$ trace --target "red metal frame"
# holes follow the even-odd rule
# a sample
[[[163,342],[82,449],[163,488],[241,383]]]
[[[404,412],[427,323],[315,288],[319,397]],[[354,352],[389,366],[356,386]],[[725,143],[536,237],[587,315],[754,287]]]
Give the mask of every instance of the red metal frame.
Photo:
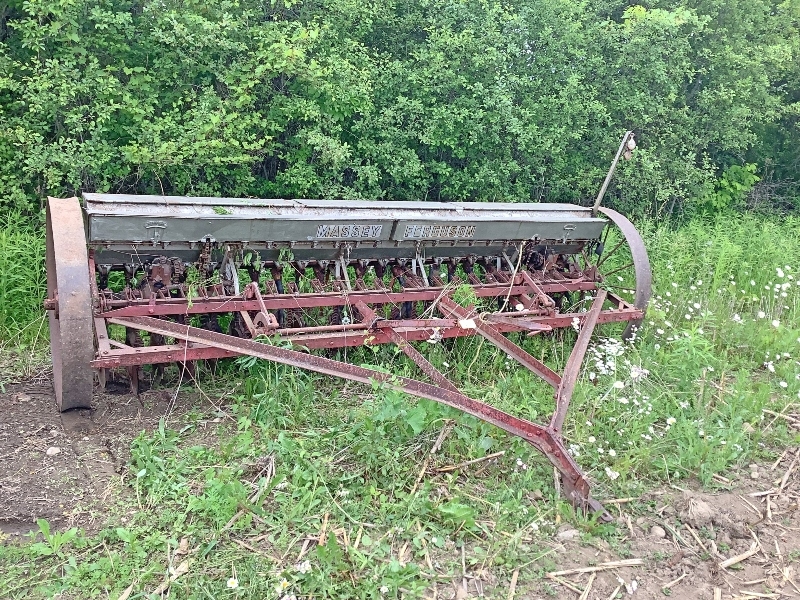
[[[613,210],[597,208],[617,227],[625,240],[604,252],[605,237],[584,249],[585,255],[552,255],[542,262],[523,260],[525,244],[520,244],[516,269],[506,254],[490,260],[460,257],[446,261],[449,283],[443,283],[436,261],[427,277],[424,261],[418,255],[410,272],[404,260],[373,263],[376,278],[366,277],[369,268],[366,260],[349,265],[344,253],[336,263],[335,275],[328,261],[288,265],[272,263],[246,267],[253,280],[239,294],[236,280],[189,286],[183,264],[173,272],[169,258],[146,264],[104,265],[97,271],[93,250],[87,251],[82,238],[83,216],[78,199],[48,199],[47,221],[48,309],[54,365],[54,390],[60,410],[90,407],[94,367],[102,387],[110,370],[120,367],[127,370],[132,392],[138,393],[141,365],[154,364],[153,382],[160,378],[164,363],[175,363],[192,372],[194,361],[248,355],[364,383],[373,381],[462,410],[525,440],[543,453],[560,473],[564,492],[575,505],[600,512],[601,518],[610,518],[591,494],[588,480],[566,449],[561,433],[583,359],[595,327],[600,323],[627,322],[622,338],[627,339],[641,322],[651,291],[651,273],[643,241],[629,220]],[[479,335],[552,386],[555,408],[547,425],[531,423],[464,395],[413,346],[413,342]],[[316,355],[311,350],[394,343],[433,383],[394,376]],[[503,335],[512,332],[536,335],[575,325],[581,330],[562,374],[557,373]],[[626,242],[633,262],[620,268],[632,268],[635,281],[631,301],[604,290],[598,268]],[[559,293],[593,295],[589,311],[561,313]],[[454,301],[463,284],[455,272],[459,264],[471,292],[483,307],[483,313]],[[126,285],[120,294],[106,289],[110,270],[125,268]],[[216,269],[208,241],[195,267],[207,275]],[[257,341],[263,333],[304,351],[290,350]],[[230,335],[219,333],[219,315],[231,315]],[[294,270],[302,278],[309,274],[311,292],[300,292],[304,281],[291,281]],[[110,335],[109,324],[125,327],[124,343]],[[140,331],[150,332],[148,346],[144,347]],[[499,270],[503,258],[511,271]]]

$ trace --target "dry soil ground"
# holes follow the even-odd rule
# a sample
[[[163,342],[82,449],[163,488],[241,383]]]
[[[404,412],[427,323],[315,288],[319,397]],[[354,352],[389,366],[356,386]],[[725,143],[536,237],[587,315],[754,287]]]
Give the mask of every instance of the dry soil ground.
[[[529,540],[565,573],[536,583],[519,578],[512,593],[507,582],[492,581],[490,573],[483,577],[486,587],[468,582],[468,592],[443,585],[437,592],[438,598],[467,598],[484,593],[486,597],[607,599],[618,597],[646,600],[665,597],[693,599],[800,598],[800,449],[788,448],[780,459],[770,464],[754,465],[726,474],[729,481],[720,480],[720,491],[714,492],[667,487],[653,491],[641,499],[613,501],[608,506],[618,517],[617,525],[624,533],[623,543],[612,546],[598,538],[589,538],[564,524],[551,540]],[[76,526],[92,531],[103,527],[109,519],[107,506],[127,489],[116,481],[124,471],[131,440],[143,429],[153,429],[164,414],[177,421],[189,410],[213,411],[189,394],[174,397],[168,392],[146,392],[139,400],[125,393],[96,396],[96,409],[62,419],[56,411],[50,382],[45,379],[9,386],[0,396],[0,530],[11,541],[35,528],[36,518],[47,518],[54,528]],[[620,566],[620,560],[642,561],[638,566]]]

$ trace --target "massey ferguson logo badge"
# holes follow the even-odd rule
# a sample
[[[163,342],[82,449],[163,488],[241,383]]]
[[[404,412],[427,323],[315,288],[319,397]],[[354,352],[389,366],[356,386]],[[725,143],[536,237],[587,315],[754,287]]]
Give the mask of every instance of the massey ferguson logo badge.
[[[475,225],[407,225],[403,237],[407,239],[434,238],[443,238],[447,239],[460,238],[472,238],[475,234]]]
[[[346,238],[351,239],[355,238],[362,239],[375,239],[380,237],[382,230],[382,225],[366,225],[352,224],[340,225],[319,225],[317,229],[316,238]]]

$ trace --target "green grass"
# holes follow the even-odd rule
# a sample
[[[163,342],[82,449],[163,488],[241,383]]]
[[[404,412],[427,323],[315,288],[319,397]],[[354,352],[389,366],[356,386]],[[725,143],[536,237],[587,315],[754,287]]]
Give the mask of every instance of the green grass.
[[[0,598],[69,598],[116,597],[133,584],[132,598],[146,598],[168,574],[167,555],[185,544],[193,551],[187,573],[177,578],[170,591],[171,598],[378,598],[421,597],[433,577],[460,579],[462,555],[468,570],[492,572],[503,591],[513,570],[521,568],[520,581],[534,581],[553,564],[538,539],[551,535],[560,521],[575,522],[588,540],[599,535],[625,554],[617,528],[582,517],[554,494],[551,467],[527,445],[486,424],[429,401],[417,401],[387,389],[349,384],[244,357],[226,368],[207,393],[219,397],[228,418],[203,436],[198,415],[141,435],[132,443],[130,467],[123,482],[134,502],[111,511],[107,528],[96,535],[51,531],[28,544],[0,547]],[[650,224],[643,227],[654,268],[655,294],[645,326],[632,345],[598,337],[586,360],[567,421],[566,437],[577,460],[596,482],[595,493],[600,498],[627,496],[664,484],[696,478],[710,487],[713,474],[771,456],[775,449],[800,439],[782,420],[773,422],[763,410],[780,411],[800,395],[800,221],[789,219],[779,222],[739,216],[689,224],[678,229]],[[425,346],[426,355],[469,394],[529,419],[543,421],[552,409],[552,390],[478,338]],[[350,349],[348,361],[379,366],[401,375],[416,375],[415,367],[393,347]],[[569,329],[548,337],[518,339],[535,355],[561,367],[576,337]],[[430,448],[450,419],[458,423],[429,464],[430,469],[506,450],[499,459],[450,473],[419,475]],[[187,557],[174,558],[174,569]]]
[[[42,321],[42,302],[46,293],[45,250],[44,240],[39,230],[31,225],[30,220],[17,213],[10,213],[0,217],[0,341],[6,342],[17,341],[31,341],[40,336],[39,327]]]
[[[31,375],[33,371],[40,368],[46,359],[43,354],[48,338],[46,318],[41,307],[46,293],[45,244],[41,231],[31,223],[31,219],[14,212],[0,216],[0,392],[6,382]]]

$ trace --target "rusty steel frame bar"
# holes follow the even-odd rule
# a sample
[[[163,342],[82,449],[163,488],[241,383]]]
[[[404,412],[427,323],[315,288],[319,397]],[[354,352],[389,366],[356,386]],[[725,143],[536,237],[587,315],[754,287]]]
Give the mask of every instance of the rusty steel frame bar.
[[[454,316],[462,321],[471,320],[477,332],[522,365],[538,375],[545,381],[557,389],[561,383],[561,377],[543,363],[503,336],[501,332],[491,324],[482,320],[479,316],[471,319],[471,313],[447,297],[442,297],[437,304],[437,308],[447,317]]]
[[[391,341],[380,331],[355,330],[351,331],[344,330],[339,333],[311,333],[292,335],[283,335],[282,339],[310,349],[327,349],[386,343]],[[554,328],[570,327],[576,317],[580,323],[585,319],[586,313],[570,313],[556,317],[551,317],[544,321],[540,319],[532,320],[519,319],[519,324],[503,322],[495,323],[491,314],[486,316],[493,328],[502,333],[519,332],[530,332],[530,323],[544,323]],[[626,322],[639,317],[642,313],[637,309],[605,311],[599,317],[598,323]],[[430,337],[434,328],[411,329],[398,326],[394,328],[409,341],[422,341]],[[439,330],[443,338],[451,338],[472,335],[472,331],[457,326]]]
[[[434,301],[447,292],[447,287],[409,289],[399,292],[368,290],[359,291],[312,293],[298,295],[290,294],[276,294],[263,297],[264,306],[270,310],[347,306],[357,300],[370,304],[399,304],[407,302]],[[186,299],[180,298],[161,298],[153,305],[147,300],[104,300],[107,309],[102,310],[103,317],[138,316],[164,316],[178,314],[190,315],[217,312],[261,311],[261,303],[256,300],[245,300],[240,296]],[[517,296],[535,291],[522,282],[513,284],[493,284],[471,285],[477,298],[489,298],[507,295]],[[588,281],[571,281],[561,283],[537,284],[538,288],[547,293],[558,293],[597,290],[597,283]]]
[[[577,506],[597,511],[605,521],[611,518],[599,502],[591,497],[588,479],[566,449],[560,435],[550,428],[513,416],[487,404],[473,399],[457,391],[417,380],[370,370],[362,367],[314,355],[277,347],[220,333],[149,317],[109,318],[114,324],[143,330],[193,343],[211,346],[241,355],[248,355],[331,376],[348,379],[367,384],[377,381],[391,388],[453,407],[498,427],[528,442],[545,455],[561,474],[568,499]]]
[[[578,338],[568,359],[559,385],[556,394],[556,407],[549,426],[554,433],[560,435],[584,357],[587,350],[591,336],[598,322],[598,319],[607,295],[605,290],[599,290],[587,315],[581,326]]]
[[[452,392],[460,393],[457,387],[451,382],[404,338],[395,330],[392,321],[380,320],[375,312],[362,302],[359,301],[354,304],[365,320],[369,320],[376,327],[384,331],[390,340],[396,345],[426,374],[438,385]]]
[[[176,353],[176,348],[172,346],[158,346],[134,348],[113,342],[119,349],[98,348],[98,355],[91,363],[92,368],[111,368],[125,366],[166,363],[230,357],[236,355],[216,348],[199,346],[180,349],[180,357]],[[328,349],[395,343],[386,330],[379,328],[372,330],[365,328],[350,330],[343,326],[338,326],[337,332],[329,331],[289,335],[291,330],[279,330],[282,339],[308,349]],[[539,323],[519,317],[502,318],[498,323],[490,313],[485,318],[491,322],[493,327],[501,333],[522,332],[531,332],[530,326]],[[404,326],[415,320],[390,322],[392,329],[401,338],[407,342],[428,340],[433,332],[434,328],[411,328]],[[604,311],[599,315],[598,324],[612,322],[622,322],[637,317],[641,314],[637,309],[622,311]],[[440,329],[441,338],[448,339],[473,335],[472,331],[455,326]],[[560,327],[567,327],[576,319],[582,324],[588,313],[576,313],[559,316]],[[105,322],[105,318],[98,318],[96,322]],[[518,321],[517,325],[511,321]]]

